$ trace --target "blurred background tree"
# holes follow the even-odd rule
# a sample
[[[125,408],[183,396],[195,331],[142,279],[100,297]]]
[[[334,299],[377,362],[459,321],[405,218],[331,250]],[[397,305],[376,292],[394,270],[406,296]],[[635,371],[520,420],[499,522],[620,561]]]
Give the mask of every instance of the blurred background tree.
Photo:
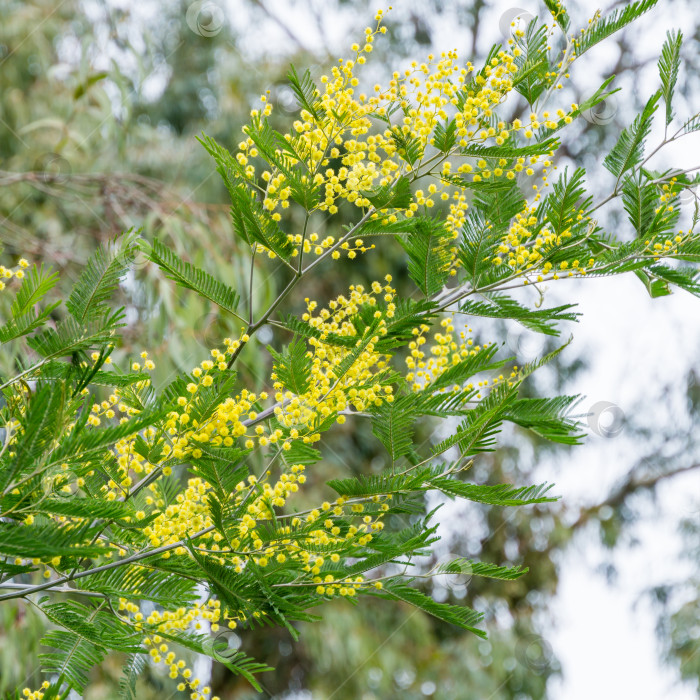
[[[146,4],[65,0],[8,0],[0,5],[0,234],[7,255],[43,260],[73,276],[95,247],[125,229],[137,226],[237,288],[246,286],[249,273],[229,227],[227,195],[195,136],[203,131],[231,147],[241,139],[240,127],[262,92],[269,90],[278,127],[289,122],[296,107],[284,80],[290,62],[318,77],[346,47],[349,35],[361,33],[376,7],[365,0],[238,0],[234,3],[158,1]],[[664,484],[697,468],[699,387],[689,364],[685,405],[662,430],[642,406],[625,426],[624,439],[644,445],[644,453],[630,451],[624,478],[594,503],[579,507],[568,502],[507,513],[487,506],[461,511],[446,503],[451,518],[427,568],[449,554],[531,567],[523,580],[486,587],[464,574],[445,576],[437,582],[439,596],[463,600],[488,614],[488,643],[399,607],[368,604],[356,609],[341,601],[324,608],[321,624],[304,626],[301,641],[293,644],[287,632],[263,630],[230,639],[278,669],[264,678],[265,694],[257,694],[217,664],[199,669],[222,698],[416,699],[503,700],[547,697],[561,666],[550,638],[561,560],[574,542],[597,533],[609,554],[602,575],[614,581],[616,551],[636,545],[636,524],[655,515],[648,507]],[[169,284],[142,259],[121,291],[129,313],[129,336],[115,357],[127,358],[147,347],[158,361],[156,381],[165,383],[176,368],[188,369],[219,339],[237,330],[236,318],[226,318]],[[542,2],[526,11],[476,0],[399,0],[387,18],[389,31],[367,76],[369,84],[383,79],[396,66],[457,41],[461,57],[478,63],[494,42],[506,39],[511,21],[528,21],[527,12],[548,17]],[[616,48],[590,68],[616,74],[624,99],[610,101],[579,123],[580,136],[561,151],[561,163],[592,167],[601,146],[610,144],[647,96],[638,90],[642,75],[653,72],[661,41],[640,42],[644,30],[635,26],[617,36]],[[688,561],[679,578],[647,591],[657,610],[660,655],[685,680],[700,687],[699,581],[698,510],[680,516]],[[513,428],[498,451],[476,461],[473,477],[484,482],[533,482],[541,462],[567,462],[569,451],[531,440]],[[0,692],[33,679],[33,661],[43,629],[29,607],[20,603],[4,609],[0,629]],[[384,454],[366,425],[338,432],[326,450],[324,479],[378,469]],[[680,112],[698,90],[698,25],[689,0],[662,1],[664,17],[685,18],[684,68],[678,86]],[[528,389],[534,396],[543,388],[565,391],[586,368],[584,360],[567,350]],[[348,265],[346,278],[363,283],[391,271],[400,289],[406,277],[398,245],[392,258],[369,255]],[[484,339],[508,338],[504,351],[525,362],[549,348],[515,327],[482,323]],[[121,659],[112,656],[99,668],[86,698],[117,698]],[[257,268],[252,303],[263,306],[272,299],[280,279],[274,265],[264,261]],[[153,670],[139,683],[139,699],[176,694],[170,681]],[[248,383],[266,374],[254,347],[243,360]],[[321,272],[305,294],[316,299],[330,296],[333,281]],[[584,26],[589,9],[569,3],[575,26]],[[676,386],[657,397],[662,406],[679,399]],[[3,372],[19,359],[0,354]],[[431,425],[423,425],[421,439],[431,440]],[[595,87],[598,74],[580,87]],[[342,210],[330,223],[343,224]]]

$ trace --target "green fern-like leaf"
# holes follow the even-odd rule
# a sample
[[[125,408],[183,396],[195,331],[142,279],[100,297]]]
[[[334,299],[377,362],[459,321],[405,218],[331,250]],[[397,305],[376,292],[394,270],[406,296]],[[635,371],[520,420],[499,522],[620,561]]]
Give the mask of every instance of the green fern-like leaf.
[[[117,598],[122,597],[132,601],[148,600],[167,609],[172,610],[192,604],[197,598],[197,582],[188,577],[183,577],[171,572],[143,567],[124,566],[100,572],[77,581],[78,589],[97,592]]]
[[[671,267],[659,264],[655,264],[648,268],[648,272],[654,276],[674,285],[696,296],[700,296],[700,271],[693,267]]]
[[[132,231],[117,239],[108,246],[99,248],[91,257],[73,288],[69,298],[65,305],[78,323],[84,323],[92,316],[107,313],[109,309],[105,302],[112,296],[120,281],[127,272],[137,250],[136,243],[139,233]]]
[[[475,626],[483,619],[483,615],[467,607],[437,602],[420,591],[413,588],[403,581],[396,579],[385,582],[384,588],[380,591],[370,593],[381,598],[399,600],[407,603],[419,609],[432,616],[471,632],[482,638],[486,638],[486,633]]]
[[[538,25],[537,20],[533,20],[528,25],[523,38],[516,38],[516,43],[522,52],[515,60],[518,70],[513,79],[514,88],[532,105],[547,87],[545,77],[549,67],[547,55],[547,25]]]
[[[317,107],[319,92],[311,77],[310,71],[306,70],[300,79],[294,67],[290,65],[290,70],[287,76],[290,86],[296,97],[301,108],[306,109],[315,119],[321,119]]]
[[[432,297],[441,291],[447,279],[449,272],[448,268],[452,258],[449,243],[449,235],[441,222],[428,219],[421,219],[412,232],[406,238],[398,238],[399,243],[403,246],[409,257],[408,267],[409,275],[426,297]]]
[[[404,396],[396,399],[391,403],[380,406],[373,415],[372,428],[374,434],[382,443],[389,453],[393,461],[407,454],[412,450],[413,436],[413,425],[416,415],[412,409],[416,402],[412,396]]]
[[[435,568],[431,573],[438,574],[458,574],[509,581],[518,579],[527,573],[528,569],[520,566],[512,567],[506,567],[488,563],[480,562],[463,558],[458,558],[448,562],[444,563]]]
[[[590,205],[592,197],[585,197],[585,188],[584,184],[585,172],[584,168],[577,168],[570,178],[566,169],[554,185],[552,193],[547,197],[540,213],[552,227],[557,236],[576,223],[579,210],[586,210]]]
[[[558,148],[559,142],[557,138],[548,138],[537,142],[523,146],[507,145],[497,146],[485,146],[477,144],[471,144],[460,149],[460,153],[463,155],[482,158],[515,158],[539,155],[546,155]]]
[[[53,630],[44,635],[41,641],[42,645],[53,648],[55,651],[38,654],[42,670],[46,673],[55,674],[65,680],[72,689],[82,693],[89,682],[89,675],[93,667],[101,663],[107,653],[107,649],[89,641],[76,632],[61,630]]]
[[[694,132],[700,130],[700,114],[697,114],[685,121],[682,127],[682,130],[685,134]]]
[[[411,202],[411,193],[408,178],[404,176],[400,176],[395,182],[383,185],[373,190],[361,192],[362,196],[370,202],[374,208],[379,210],[386,209],[403,209],[409,206]]]
[[[682,42],[682,32],[680,30],[673,32],[667,32],[666,38],[658,64],[659,72],[662,85],[662,92],[666,108],[666,125],[670,124],[673,118],[672,99],[680,65],[680,53]]]
[[[622,198],[623,206],[638,237],[644,237],[649,229],[654,218],[656,208],[658,201],[658,194],[653,186],[645,184],[639,177],[626,177],[622,185]]]
[[[579,397],[560,396],[553,398],[519,399],[512,403],[503,414],[504,419],[530,430],[548,440],[559,443],[572,445],[579,444],[583,435],[576,432],[578,426],[577,422],[568,417],[572,406],[578,401]]]
[[[553,17],[563,32],[567,32],[570,25],[570,18],[566,9],[561,1],[562,0],[544,0],[545,4],[552,14]]]
[[[146,372],[132,372],[120,374],[115,371],[106,371],[99,370],[90,372],[88,384],[106,387],[115,387],[124,388],[144,381],[150,378]],[[50,361],[41,365],[29,378],[39,378],[44,381],[65,380],[73,376],[79,384],[82,379],[75,374],[75,364],[59,361]],[[84,368],[86,373],[88,368]]]
[[[453,147],[456,141],[456,120],[452,119],[445,124],[440,123],[436,126],[433,138],[431,144],[440,151],[447,154]]]
[[[13,301],[11,308],[12,317],[4,325],[0,326],[0,342],[4,343],[31,332],[42,325],[52,312],[62,302],[58,301],[36,312],[35,307],[58,282],[58,273],[51,274],[49,270],[44,270],[43,263],[40,268],[33,266],[26,275]]]
[[[122,675],[119,681],[119,696],[121,700],[138,700],[136,692],[136,684],[139,677],[143,672],[146,666],[146,656],[139,654],[132,654],[127,657],[122,670]]]
[[[480,211],[472,210],[468,215],[463,227],[461,244],[458,254],[463,269],[467,275],[468,279],[474,288],[478,288],[482,278],[492,266],[491,262],[501,241],[500,233],[494,230],[493,224],[487,221]]]
[[[647,102],[641,114],[637,116],[632,124],[623,131],[614,147],[603,161],[604,166],[618,179],[628,170],[638,164],[643,159],[644,141],[650,132],[654,113],[661,95],[659,90]]]
[[[291,258],[294,248],[287,236],[277,225],[269,214],[255,198],[255,193],[242,183],[230,189],[232,203],[231,214],[234,230],[239,237],[250,245],[256,243],[272,251],[283,260],[287,261]]]
[[[274,373],[277,379],[289,390],[298,395],[304,394],[309,390],[311,374],[311,361],[307,354],[307,346],[301,338],[295,338],[287,347],[283,353],[276,352],[272,347],[267,347],[274,360]]]
[[[510,484],[484,485],[465,483],[452,478],[436,477],[430,481],[431,486],[441,491],[447,495],[489,505],[503,507],[512,507],[530,505],[556,501],[557,498],[545,495],[553,488],[550,484],[542,484],[525,487],[515,487]]]
[[[552,336],[557,336],[561,333],[556,324],[561,320],[576,321],[580,314],[569,311],[577,305],[569,304],[550,308],[530,309],[520,304],[510,297],[503,295],[490,295],[485,301],[475,301],[467,300],[460,305],[460,311],[468,315],[516,320],[526,328]]]
[[[105,551],[96,545],[90,543],[90,538],[96,534],[95,528],[89,528],[85,526],[78,528],[57,527],[53,525],[21,525],[5,523],[0,528],[0,553],[5,556],[14,558],[18,556],[34,558],[50,559],[56,556],[99,556]]]
[[[607,16],[593,21],[580,36],[574,40],[574,46],[579,57],[595,45],[626,26],[651,9],[657,4],[658,0],[641,0],[637,2],[633,2],[620,9],[616,9]]]
[[[40,385],[30,401],[23,420],[23,430],[18,439],[13,451],[14,455],[0,472],[0,489],[7,489],[17,477],[35,470],[41,463],[45,453],[52,445],[63,429],[64,413],[67,398],[62,387],[56,388],[46,385]]]
[[[196,292],[229,313],[236,315],[236,309],[240,299],[238,293],[206,272],[185,261],[159,241],[155,240],[147,254],[148,258],[155,263],[163,270],[167,277],[182,287]]]
[[[116,336],[116,330],[124,325],[122,321],[124,317],[122,310],[118,310],[111,314],[107,313],[90,318],[82,324],[72,317],[67,317],[58,324],[55,329],[49,328],[27,340],[28,345],[46,360],[56,359],[67,356],[82,350],[87,350],[97,346],[109,344]]]

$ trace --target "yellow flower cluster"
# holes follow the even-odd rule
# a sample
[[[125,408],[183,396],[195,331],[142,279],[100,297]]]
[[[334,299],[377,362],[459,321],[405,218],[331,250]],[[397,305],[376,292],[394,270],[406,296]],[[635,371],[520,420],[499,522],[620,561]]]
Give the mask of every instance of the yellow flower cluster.
[[[338,422],[344,422],[343,412],[351,406],[357,411],[393,400],[391,385],[383,385],[376,380],[388,366],[389,356],[376,352],[375,347],[381,336],[386,334],[387,320],[393,317],[395,310],[394,300],[396,292],[390,285],[391,277],[387,276],[385,285],[375,281],[367,292],[362,285],[351,286],[349,296],[342,295],[330,301],[327,308],[318,309],[317,303],[306,298],[307,310],[301,318],[320,334],[308,340],[313,349],[308,353],[311,363],[309,389],[299,396],[282,390],[284,386],[277,380],[273,385],[277,392],[275,397],[279,404],[274,410],[279,423],[291,429],[291,438],[303,437],[304,441],[314,442],[321,436],[305,434],[305,426],[313,426],[336,414]],[[385,311],[375,310],[372,317],[377,321],[375,329],[361,337],[350,319],[364,306],[377,308],[379,295],[386,304]],[[358,347],[361,351],[343,375],[337,376],[338,367],[351,358]],[[340,338],[357,338],[353,348],[335,343],[333,336]]]
[[[179,658],[160,634],[165,634],[175,631],[184,631],[189,629],[202,630],[206,624],[215,633],[219,628],[217,623],[221,616],[220,601],[210,600],[204,604],[197,602],[190,609],[180,608],[175,611],[153,611],[146,618],[137,605],[120,597],[118,609],[122,616],[122,620],[139,631],[150,630],[144,640],[144,645],[149,648],[149,654],[153,663],[165,666],[171,679],[181,679],[176,688],[181,692],[189,688],[191,700],[207,700],[211,694],[211,688],[202,684],[200,679],[194,676],[185,659]],[[210,700],[219,700],[218,696],[212,696]]]
[[[494,121],[494,109],[514,90],[513,79],[522,50],[512,39],[508,49],[499,51],[480,72],[469,61],[462,67],[456,51],[443,52],[439,57],[430,55],[424,63],[413,62],[404,72],[394,72],[388,86],[374,85],[373,94],[359,93],[357,69],[364,64],[377,36],[386,30],[381,24],[383,14],[378,12],[376,28],[366,28],[364,43],[352,45],[353,58],[340,60],[321,80],[321,89],[316,90],[314,104],[302,110],[290,133],[282,135],[287,144],[275,150],[276,165],[268,160],[258,168],[253,160],[260,155],[248,127],[243,127],[247,138],[240,143],[236,158],[250,184],[261,193],[263,207],[275,221],[281,220],[281,210],[289,208],[295,186],[292,171],[301,164],[300,184],[312,187],[320,194],[315,209],[335,215],[343,200],[366,210],[370,207],[368,192],[379,186],[388,186],[404,175],[413,183],[427,176],[433,179],[426,189],[415,189],[408,204],[372,213],[386,223],[395,223],[399,216],[410,218],[421,209],[428,210],[441,201],[447,204],[447,229],[455,239],[465,221],[468,199],[467,190],[472,182],[515,178],[520,171],[533,172],[523,158],[474,158],[467,148],[505,144],[515,132],[530,140],[540,127],[553,128],[571,121],[571,115],[558,108],[555,116],[548,112],[532,113],[526,123]],[[332,236],[289,234],[287,240],[295,246],[293,257],[302,252],[321,255],[336,243]],[[252,111],[252,129],[263,132],[263,122],[273,111],[266,95],[261,96],[265,108]],[[455,137],[445,152],[434,153],[439,129],[450,125]],[[349,258],[354,258],[357,250],[344,243]],[[333,258],[340,257],[340,250],[333,249]],[[539,156],[532,156],[529,165],[538,161]]]
[[[50,683],[48,681],[44,681],[41,686],[40,690],[33,691],[29,688],[25,687],[22,691],[22,696],[28,700],[41,700],[44,696],[44,691],[50,687]]]
[[[4,280],[12,279],[13,277],[17,279],[23,279],[25,274],[24,270],[29,267],[29,263],[26,259],[22,258],[18,261],[17,269],[8,268],[4,266],[0,265],[0,292],[6,288],[6,283]]]
[[[409,344],[410,354],[405,361],[409,371],[406,375],[406,380],[412,383],[411,388],[415,391],[423,390],[438,379],[446,371],[482,349],[488,347],[488,342],[482,345],[474,345],[473,340],[465,335],[472,330],[459,331],[459,338],[461,342],[456,342],[454,322],[453,317],[446,317],[440,321],[440,325],[444,332],[436,331],[433,335],[434,342],[430,348],[428,358],[423,347],[427,342],[426,336],[430,330],[430,326],[424,324],[413,330],[414,339]],[[459,385],[454,385],[451,390],[459,392],[463,388]],[[470,383],[463,387],[470,391],[474,386]]]
[[[289,234],[287,237],[290,242],[297,247],[292,251],[292,257],[297,257],[300,249],[306,254],[323,255],[327,250],[332,248],[336,242],[335,238],[329,235],[320,240],[318,233],[313,233],[307,238],[299,234]],[[346,253],[349,259],[354,259],[358,253],[364,253],[375,248],[375,244],[365,245],[363,239],[355,239],[352,246],[349,242],[344,242],[331,253],[331,257],[336,260],[340,258],[341,254],[341,250]],[[273,251],[268,251],[269,257],[274,257]]]
[[[586,214],[583,208],[576,210],[564,224],[568,227],[559,233],[552,230],[551,223],[547,220],[540,222],[537,216],[537,205],[544,192],[538,191],[532,202],[525,202],[522,211],[516,214],[492,261],[497,267],[505,263],[516,273],[524,273],[524,285],[531,281],[542,282],[547,277],[557,281],[562,275],[567,277],[584,276],[595,267],[596,261],[593,257],[583,261],[575,258],[575,251],[568,259],[562,260],[555,265],[547,259],[555,251],[560,258],[573,234],[570,229],[584,220],[590,226],[594,225],[591,216]],[[662,233],[652,239],[645,240],[645,254],[654,259],[676,252],[691,233],[680,231],[670,239],[666,233]],[[672,202],[677,195],[677,178],[671,178],[668,183],[659,186],[659,206],[655,208],[656,217],[672,214],[674,210]],[[544,188],[551,184],[547,177],[552,161],[546,159],[541,175]],[[529,167],[527,174],[532,176],[533,172]]]

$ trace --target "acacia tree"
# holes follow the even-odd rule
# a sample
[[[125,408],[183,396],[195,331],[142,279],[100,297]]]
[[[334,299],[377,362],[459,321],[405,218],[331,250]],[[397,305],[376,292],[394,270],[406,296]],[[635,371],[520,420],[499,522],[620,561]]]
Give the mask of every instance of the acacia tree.
[[[524,380],[562,349],[521,368],[498,354],[498,341],[481,339],[470,328],[479,317],[515,319],[530,329],[558,337],[561,322],[577,320],[574,304],[544,307],[544,282],[635,272],[653,297],[669,293],[671,284],[698,295],[696,263],[700,261],[696,210],[689,229],[679,231],[681,194],[695,182],[684,169],[655,173],[646,163],[660,147],[700,128],[697,114],[673,129],[672,96],[680,61],[681,33],[669,34],[659,61],[660,87],[603,160],[614,181],[610,195],[596,202],[587,192],[584,169],[556,174],[554,162],[568,124],[606,98],[612,77],[581,105],[556,105],[557,92],[578,57],[655,5],[645,0],[593,21],[570,37],[568,13],[552,1],[553,25],[531,23],[504,46],[495,46],[482,67],[461,63],[453,50],[396,72],[389,84],[358,95],[361,71],[384,30],[380,11],[360,42],[315,86],[309,74],[289,73],[300,111],[288,134],[275,131],[268,121],[273,108],[264,94],[233,153],[206,136],[201,139],[231,194],[232,231],[250,248],[250,276],[235,290],[156,241],[149,245],[132,231],[95,253],[64,302],[51,296],[59,275],[22,259],[1,269],[3,294],[14,293],[0,341],[15,346],[16,372],[1,379],[3,432],[0,450],[0,600],[23,598],[53,623],[37,660],[48,677],[40,690],[25,689],[24,696],[50,698],[84,691],[91,668],[112,651],[128,654],[123,689],[128,696],[148,657],[197,700],[212,696],[184,661],[181,648],[210,656],[257,687],[255,674],[268,668],[240,651],[229,649],[225,630],[278,624],[296,636],[295,621],[313,621],[312,609],[338,596],[354,604],[364,595],[405,602],[482,637],[479,613],[464,606],[438,602],[410,584],[418,577],[458,574],[513,581],[527,570],[459,558],[426,571],[417,566],[436,538],[438,514],[424,512],[427,491],[497,506],[522,506],[553,501],[549,485],[486,485],[465,481],[465,472],[479,454],[493,449],[503,422],[512,422],[556,443],[576,444],[580,437],[572,410],[577,397],[527,398],[519,393]],[[145,351],[121,368],[110,360],[124,324],[124,312],[109,302],[140,250],[175,283],[238,320],[241,333],[221,340],[197,367],[159,388],[149,378],[158,358]],[[322,480],[322,437],[339,424],[367,420],[389,456],[382,472],[326,481],[327,500],[313,503],[305,493],[307,470]],[[413,290],[398,293],[390,274],[370,285],[344,284],[333,299],[298,302],[307,280],[333,273],[333,260],[357,260],[391,244],[403,247]],[[255,392],[238,380],[237,365],[264,348],[258,338],[268,328],[272,368],[266,390]],[[596,212],[622,201],[635,237],[623,242],[597,226]],[[268,308],[256,309],[253,290],[261,259],[286,282]],[[451,435],[438,443],[416,444],[413,428],[424,417],[450,421]],[[662,143],[645,155],[645,142],[658,111],[667,126]],[[501,115],[505,102],[526,102],[527,116],[507,122]],[[333,237],[322,230],[329,220],[346,222],[343,235]],[[300,228],[285,230],[282,215],[295,210]],[[519,300],[523,286],[540,294],[535,305]]]

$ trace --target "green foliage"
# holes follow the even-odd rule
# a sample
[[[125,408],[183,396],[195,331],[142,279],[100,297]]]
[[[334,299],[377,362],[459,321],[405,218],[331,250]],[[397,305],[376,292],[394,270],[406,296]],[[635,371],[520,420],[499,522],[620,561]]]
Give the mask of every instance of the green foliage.
[[[476,626],[483,618],[483,614],[470,609],[468,607],[436,602],[431,598],[420,591],[410,586],[405,582],[396,581],[386,586],[384,590],[374,594],[379,597],[405,602],[443,621],[457,626],[473,633],[480,637],[485,638],[486,634]]]
[[[575,40],[574,44],[578,57],[594,46],[629,24],[654,7],[658,0],[641,0],[637,2],[628,3],[624,8],[615,9],[608,15],[593,21],[580,37]]]
[[[440,565],[435,570],[436,573],[457,574],[467,574],[470,576],[476,576],[501,580],[515,580],[527,573],[527,569],[522,567],[505,567],[487,563],[470,560],[470,559],[459,558]]]
[[[42,310],[35,310],[35,307],[48,292],[54,287],[58,280],[58,273],[49,274],[49,271],[44,271],[43,263],[40,268],[32,267],[26,281],[17,292],[11,308],[11,318],[0,329],[0,342],[5,343],[27,334],[39,327],[45,322],[52,312],[61,302],[57,301]]]
[[[408,254],[408,271],[411,278],[426,297],[432,297],[441,291],[447,279],[451,257],[447,238],[449,234],[443,227],[441,222],[427,219],[420,219],[407,237],[398,239]]]
[[[641,176],[637,178],[630,176],[624,179],[622,185],[622,202],[637,236],[641,238],[647,234],[655,217],[655,210],[658,205],[658,192],[654,186],[646,183],[642,180]]]
[[[89,261],[73,288],[72,292],[66,302],[66,307],[77,322],[84,323],[89,316],[104,315],[110,308],[105,304],[112,296],[120,280],[124,277],[133,259],[136,248],[136,234],[127,233],[118,242],[107,249],[99,248]]]
[[[672,99],[680,65],[680,51],[682,43],[682,32],[679,30],[675,32],[668,32],[666,40],[663,46],[660,58],[658,64],[659,72],[662,85],[662,92],[666,107],[666,125],[670,124],[673,118]]]
[[[549,66],[547,54],[547,29],[545,25],[539,25],[535,19],[528,24],[523,37],[516,38],[516,45],[522,48],[522,54],[516,58],[518,69],[514,82],[517,90],[527,101],[530,105],[534,104],[547,87],[546,76]]]
[[[650,131],[654,113],[661,95],[660,90],[650,98],[641,114],[636,117],[633,123],[622,132],[617,143],[603,161],[606,168],[618,179],[627,171],[641,162],[644,151],[644,142]]]
[[[570,25],[570,18],[562,0],[544,0],[544,2],[562,31],[567,32]]]
[[[283,353],[278,353],[271,347],[267,348],[275,361],[274,368],[275,377],[288,389],[294,393],[300,395],[305,394],[309,388],[311,376],[310,362],[307,353],[306,345],[302,339],[296,337],[287,347]]]
[[[467,315],[516,320],[526,328],[549,335],[558,336],[561,332],[555,322],[563,320],[575,321],[580,314],[568,310],[576,307],[572,304],[548,308],[530,309],[523,306],[510,297],[503,295],[490,294],[485,301],[477,301],[467,300],[460,305],[460,310]]]
[[[579,210],[586,210],[590,205],[592,197],[585,197],[585,188],[584,184],[585,170],[581,168],[577,168],[571,178],[568,177],[567,168],[554,185],[552,194],[546,199],[541,212],[541,216],[545,217],[556,234],[561,234],[568,228],[575,224],[577,214]]]
[[[229,313],[236,315],[236,309],[240,300],[239,293],[214,278],[206,272],[183,260],[159,241],[155,240],[148,251],[148,257],[161,268],[168,278],[174,281],[179,286],[194,291],[202,297],[210,301]]]
[[[319,93],[311,77],[310,71],[306,70],[300,79],[294,67],[292,65],[287,76],[289,84],[297,99],[300,107],[306,110],[315,117],[319,116],[316,110],[316,105]]]
[[[393,185],[384,185],[371,191],[363,191],[362,194],[371,204],[376,209],[380,210],[394,208],[401,209],[407,207],[411,202],[411,195],[409,181],[407,177],[400,177]],[[413,162],[418,159],[416,157]]]

